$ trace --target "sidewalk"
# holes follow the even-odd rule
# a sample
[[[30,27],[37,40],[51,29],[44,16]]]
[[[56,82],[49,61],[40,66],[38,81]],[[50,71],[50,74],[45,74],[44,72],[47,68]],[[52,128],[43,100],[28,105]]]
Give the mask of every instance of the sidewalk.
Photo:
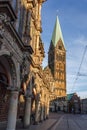
[[[86,120],[87,120],[87,114],[83,114],[82,117],[83,118]]]
[[[55,125],[56,119],[48,119],[44,121],[43,122],[38,124],[39,125],[30,125],[30,127],[25,130],[48,130],[54,123]],[[26,129],[22,129],[24,128],[20,125],[21,126],[17,126],[16,130],[24,130]],[[0,130],[1,130],[1,129],[0,128]]]
[[[18,122],[17,121],[17,125],[16,130],[46,130],[50,128],[52,126],[54,126],[52,125],[56,123],[56,119],[48,119],[42,122],[37,125],[30,125],[30,127],[26,129],[23,128],[22,123]],[[6,130],[6,124],[2,124],[4,125],[0,124],[0,130]]]
[[[18,120],[16,130],[50,130],[52,126],[53,127],[55,125],[62,115],[60,114],[55,113],[51,113],[49,117],[49,119],[47,119],[37,125],[30,125],[30,127],[26,129],[24,129],[22,123],[19,121]],[[0,124],[0,130],[6,130],[6,122],[5,124],[1,123]]]

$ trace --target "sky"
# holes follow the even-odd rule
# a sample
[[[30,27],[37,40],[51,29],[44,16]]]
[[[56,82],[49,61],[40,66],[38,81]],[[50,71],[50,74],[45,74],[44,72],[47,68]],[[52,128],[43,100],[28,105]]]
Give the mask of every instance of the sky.
[[[87,0],[48,0],[43,4],[42,9],[42,30],[43,28],[42,36],[42,40],[44,44],[45,52],[45,57],[43,63],[43,67],[47,66],[48,62],[48,51],[53,31],[56,18],[57,14],[58,15],[62,31],[63,37],[65,43],[66,49],[66,73],[67,89],[67,93],[71,93],[75,92],[82,98],[86,98],[87,96],[87,56],[87,51],[86,47],[87,43]],[[78,71],[81,75],[82,73],[82,77],[77,75]],[[84,55],[84,57],[82,62],[83,53]],[[85,54],[84,52],[85,50]]]

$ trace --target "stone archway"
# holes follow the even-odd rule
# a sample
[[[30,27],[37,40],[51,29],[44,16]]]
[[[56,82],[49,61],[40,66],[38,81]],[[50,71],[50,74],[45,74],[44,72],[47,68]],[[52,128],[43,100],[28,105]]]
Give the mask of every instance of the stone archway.
[[[18,118],[20,118],[23,122],[24,127],[26,127],[26,125],[30,125],[30,122],[32,124],[35,122],[33,121],[32,123],[32,117],[34,117],[35,113],[35,97],[36,99],[35,95],[36,97],[35,90],[36,92],[35,83],[35,76],[33,72],[29,72],[31,73],[28,75],[25,74],[23,79],[21,83],[21,90],[19,94],[19,98],[18,113]],[[28,120],[27,118],[28,115]],[[26,112],[27,110],[27,114]],[[27,123],[26,121],[27,119]]]
[[[16,87],[15,81],[16,83],[16,75],[15,66],[10,56],[3,54],[5,55],[1,55],[0,58],[0,122],[3,121],[7,121],[8,115],[9,106],[10,96],[10,89],[12,86],[13,88],[15,84]]]
[[[6,121],[7,119],[8,114],[7,116],[8,112],[9,107],[8,109],[9,105],[9,101],[10,97],[9,90],[8,92],[6,88],[7,86],[7,82],[8,84],[7,80],[7,76],[3,73],[0,72],[0,121]]]

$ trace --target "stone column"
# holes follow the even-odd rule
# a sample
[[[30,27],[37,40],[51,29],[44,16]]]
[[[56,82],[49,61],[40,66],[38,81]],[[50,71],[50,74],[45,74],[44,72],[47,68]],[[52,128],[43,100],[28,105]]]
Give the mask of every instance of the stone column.
[[[11,91],[11,94],[9,107],[8,118],[7,129],[5,130],[15,130],[16,124],[17,111],[18,97],[18,91]]]
[[[43,102],[41,108],[42,108],[41,111],[41,121],[43,121],[44,117],[43,119],[44,113],[44,111]]]
[[[35,119],[35,124],[38,124],[39,120],[38,121],[39,117],[39,105],[40,105],[39,101],[36,101],[36,106]]]
[[[25,102],[25,106],[24,119],[24,125],[23,123],[24,128],[25,128],[29,127],[30,123],[30,119],[31,111],[31,98],[30,97],[26,97]]]
[[[45,118],[46,120],[47,112],[47,95],[45,98],[45,105],[44,103],[45,107]]]
[[[49,116],[49,102],[48,100],[47,107],[47,120]]]
[[[45,104],[43,104],[43,120],[45,120]]]
[[[31,104],[32,90],[32,77],[30,80],[30,83],[26,91],[25,100],[25,107],[24,116],[24,120],[23,124],[24,128],[25,128],[29,127],[30,123],[31,109]]]
[[[45,102],[45,118],[46,120],[47,111],[47,107]]]

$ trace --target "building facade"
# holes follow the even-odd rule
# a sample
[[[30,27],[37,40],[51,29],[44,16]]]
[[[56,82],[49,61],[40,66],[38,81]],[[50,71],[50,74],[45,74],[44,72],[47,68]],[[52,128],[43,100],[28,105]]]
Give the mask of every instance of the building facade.
[[[83,99],[81,99],[81,113],[83,114],[87,114],[87,98]]]
[[[31,123],[35,123],[35,124],[48,118],[49,114],[49,111],[50,101],[53,101],[53,104],[55,104],[55,109],[58,109],[58,100],[63,99],[65,98],[66,94],[66,52],[64,43],[58,17],[57,17],[52,37],[48,54],[48,65],[43,71],[42,66],[42,62],[45,55],[44,52],[44,45],[41,38],[42,27],[41,22],[41,12],[42,4],[46,1],[44,0],[1,0],[0,3],[0,121],[7,121],[7,130],[15,130],[16,124],[17,119],[19,118],[23,119],[23,126],[24,128],[28,127]]]
[[[80,97],[77,97],[79,96],[75,93],[70,93],[72,94],[67,94],[67,109],[69,113],[72,113],[76,114],[81,113],[81,106]]]
[[[34,119],[36,123],[43,120],[47,118],[49,107],[49,92],[47,87],[46,89],[45,83],[43,79],[43,72],[41,64],[44,57],[44,47],[41,38],[42,27],[41,26],[41,9],[42,5],[45,0],[4,0],[0,1],[0,121],[7,121],[7,130],[15,130],[17,118],[21,117],[22,119],[23,117],[23,126],[26,127],[30,126],[31,116],[34,112]]]
[[[26,101],[24,101],[28,103],[31,102],[31,117],[33,114],[34,122],[36,124],[40,121],[41,121],[46,118],[47,113],[48,109],[48,106],[46,105],[49,105],[48,101],[49,97],[47,96],[49,96],[47,93],[46,97],[44,91],[48,91],[49,90],[45,87],[45,83],[43,79],[44,75],[43,77],[42,62],[45,55],[44,54],[44,47],[43,43],[41,39],[42,26],[41,21],[42,23],[41,18],[41,9],[42,5],[45,0],[37,0],[35,1],[28,1],[27,8],[30,13],[29,18],[30,16],[29,27],[29,34],[30,38],[31,38],[29,43],[33,49],[33,53],[31,57],[32,57],[32,61],[30,65],[30,79],[32,80],[28,80],[31,82],[32,85],[32,81],[33,79],[32,91],[31,89],[33,98],[27,97],[26,96]],[[29,123],[30,122],[26,122],[27,118],[26,120],[26,116],[27,116],[28,119],[28,117],[26,111],[25,114],[26,112],[24,119],[25,119],[25,122],[24,124],[26,127]],[[27,82],[25,83],[27,87],[26,86],[26,91],[28,87]],[[30,105],[28,109],[27,107],[26,110],[29,110],[30,107]],[[27,31],[27,28],[26,29]],[[25,38],[26,40],[26,37]]]

